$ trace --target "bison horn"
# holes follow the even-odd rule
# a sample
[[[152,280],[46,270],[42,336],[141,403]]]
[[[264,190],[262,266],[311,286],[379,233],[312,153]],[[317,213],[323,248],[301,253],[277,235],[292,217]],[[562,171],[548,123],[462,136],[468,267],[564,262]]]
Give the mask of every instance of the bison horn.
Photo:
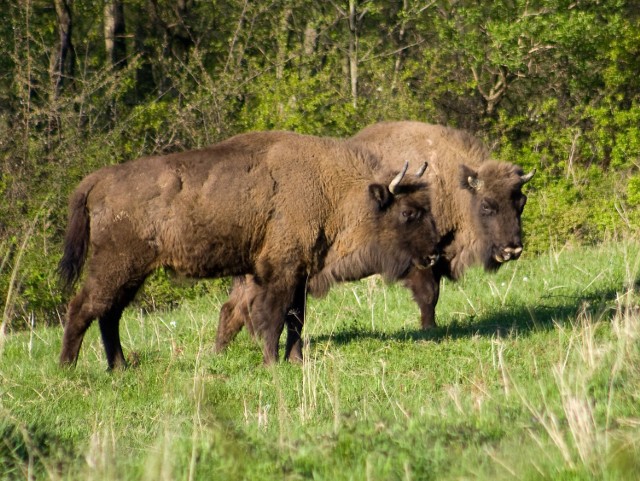
[[[528,182],[532,179],[536,172],[536,171],[535,167],[531,172],[525,175],[523,175],[520,177],[523,184],[527,183]]]
[[[483,186],[484,182],[478,179],[477,177],[473,176],[469,176],[467,180],[470,187],[477,191]]]
[[[405,163],[402,170],[398,174],[391,182],[388,187],[389,191],[393,194],[395,194],[395,190],[405,175],[409,165],[409,161],[405,161]]]
[[[423,175],[427,168],[428,164],[427,162],[424,162],[422,166],[420,168],[416,173],[416,177],[420,177]]]

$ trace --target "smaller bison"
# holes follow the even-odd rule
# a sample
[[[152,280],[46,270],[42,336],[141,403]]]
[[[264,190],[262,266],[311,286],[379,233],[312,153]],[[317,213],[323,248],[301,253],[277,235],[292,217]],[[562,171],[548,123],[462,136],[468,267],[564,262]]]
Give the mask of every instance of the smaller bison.
[[[84,178],[70,198],[68,225],[58,272],[69,287],[78,280],[86,260],[86,274],[81,288],[68,305],[60,358],[61,365],[75,365],[85,332],[94,319],[98,319],[109,368],[126,367],[119,334],[119,318],[146,278],[155,268],[164,267],[194,278],[252,275],[254,285],[252,307],[253,329],[263,343],[264,363],[277,361],[279,337],[287,324],[287,354],[299,352],[301,326],[288,312],[304,292],[307,278],[323,271],[328,251],[333,248],[340,255],[330,260],[340,276],[340,265],[350,265],[349,275],[357,278],[378,271],[392,279],[403,277],[412,268],[422,268],[431,263],[436,252],[436,230],[430,212],[430,195],[425,183],[408,175],[393,173],[377,165],[377,159],[361,148],[350,148],[338,141],[284,132],[254,132],[236,136],[202,150],[148,157],[98,170]]]
[[[477,139],[465,131],[413,121],[377,122],[344,142],[352,147],[367,149],[379,159],[379,168],[398,169],[408,161],[415,164],[430,163],[426,177],[430,187],[432,211],[439,234],[438,249],[441,255],[431,269],[411,268],[403,279],[420,308],[422,329],[435,328],[435,309],[439,296],[439,284],[443,276],[457,281],[468,267],[481,264],[488,271],[496,270],[505,262],[519,258],[523,250],[521,226],[521,217],[527,198],[521,189],[534,176],[534,170],[526,175],[518,165],[493,160],[485,146]],[[221,310],[218,334],[218,347],[223,347],[246,323],[251,331],[250,305],[255,294],[251,276],[235,279],[229,298]],[[314,296],[326,293],[326,277],[318,276],[310,279],[308,291]],[[326,259],[333,257],[331,251]]]

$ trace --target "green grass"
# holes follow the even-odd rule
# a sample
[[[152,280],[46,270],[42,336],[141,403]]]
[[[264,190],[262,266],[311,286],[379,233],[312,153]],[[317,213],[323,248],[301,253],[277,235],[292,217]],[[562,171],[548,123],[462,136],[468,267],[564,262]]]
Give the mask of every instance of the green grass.
[[[120,326],[126,353],[136,366],[123,372],[107,373],[97,325],[89,329],[76,370],[58,369],[61,328],[40,328],[7,336],[0,358],[0,479],[186,480],[211,479],[426,480],[430,479],[617,480],[640,479],[640,318],[638,288],[640,280],[640,245],[632,242],[587,248],[569,248],[507,264],[495,275],[472,269],[460,283],[445,283],[437,311],[440,328],[426,334],[418,330],[418,311],[407,290],[375,278],[335,287],[326,299],[309,301],[304,365],[261,366],[261,352],[244,331],[222,356],[212,352],[219,307],[225,295],[185,302],[178,310],[147,315],[128,310]]]

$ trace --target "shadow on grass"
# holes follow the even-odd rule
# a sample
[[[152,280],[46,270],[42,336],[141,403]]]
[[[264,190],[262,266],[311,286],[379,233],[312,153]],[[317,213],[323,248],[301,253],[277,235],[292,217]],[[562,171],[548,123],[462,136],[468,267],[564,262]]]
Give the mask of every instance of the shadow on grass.
[[[507,306],[490,310],[479,316],[472,316],[465,322],[455,320],[436,328],[425,331],[420,329],[402,329],[395,332],[370,331],[363,325],[357,325],[338,330],[331,334],[314,336],[313,341],[330,341],[339,344],[344,344],[363,339],[375,339],[383,341],[417,341],[426,340],[436,342],[453,339],[467,338],[475,336],[498,337],[513,335],[527,335],[532,332],[552,330],[557,323],[561,325],[576,319],[579,314],[584,313],[596,319],[607,319],[613,315],[613,303],[619,292],[613,289],[577,296],[567,295],[543,296],[536,305]],[[635,283],[640,286],[640,278]]]
[[[36,423],[22,425],[13,419],[3,419],[0,423],[0,434],[3,441],[0,445],[0,465],[3,471],[3,479],[24,479],[25,467],[29,465],[29,474],[41,474],[47,473],[46,459],[53,459],[57,466],[61,468],[64,464],[73,462],[73,443],[57,434],[54,429],[49,430],[46,426],[42,426]]]

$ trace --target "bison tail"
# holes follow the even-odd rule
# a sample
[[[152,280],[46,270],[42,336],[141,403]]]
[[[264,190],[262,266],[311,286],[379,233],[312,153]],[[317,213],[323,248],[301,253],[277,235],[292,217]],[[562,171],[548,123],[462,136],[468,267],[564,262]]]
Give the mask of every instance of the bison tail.
[[[69,218],[64,240],[64,248],[63,255],[58,266],[58,272],[62,285],[65,290],[70,290],[80,277],[87,253],[89,240],[89,217],[86,203],[88,195],[90,189],[82,189],[80,186],[72,195],[69,204]]]

